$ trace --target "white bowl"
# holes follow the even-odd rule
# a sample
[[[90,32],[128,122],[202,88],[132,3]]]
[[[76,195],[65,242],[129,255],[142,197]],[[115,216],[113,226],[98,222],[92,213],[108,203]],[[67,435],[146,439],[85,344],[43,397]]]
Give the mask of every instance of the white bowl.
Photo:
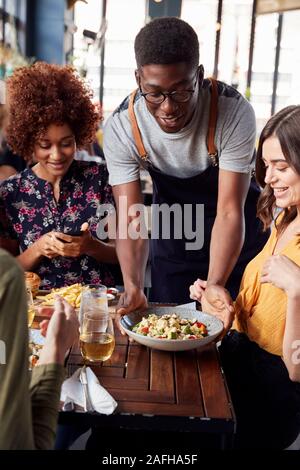
[[[154,349],[169,351],[181,351],[190,350],[196,348],[200,348],[207,345],[220,335],[223,329],[223,323],[215,316],[199,311],[185,308],[185,307],[159,307],[155,308],[149,308],[142,312],[133,312],[121,318],[120,323],[127,335],[139,343]],[[133,327],[142,320],[142,317],[146,317],[151,314],[155,314],[159,316],[175,313],[182,318],[191,319],[195,318],[199,321],[205,324],[208,330],[208,336],[200,339],[175,340],[162,339],[154,338],[136,333],[132,331]]]

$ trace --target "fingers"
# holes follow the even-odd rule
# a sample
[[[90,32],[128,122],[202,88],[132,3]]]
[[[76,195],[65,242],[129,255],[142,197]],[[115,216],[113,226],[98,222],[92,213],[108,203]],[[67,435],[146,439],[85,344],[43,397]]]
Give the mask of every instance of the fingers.
[[[120,313],[118,313],[118,311],[115,313],[117,314],[116,319],[116,324],[119,330],[124,337],[126,334],[126,333],[122,327],[120,322],[121,318],[124,315]],[[120,310],[122,310],[121,308]]]
[[[54,312],[54,308],[53,307],[45,306],[40,306],[38,309],[38,314],[42,316],[48,317],[50,318]]]
[[[198,278],[195,282],[197,285],[203,289],[205,289],[207,286],[207,281],[203,280]]]
[[[41,335],[45,337],[46,337],[48,327],[49,323],[50,320],[44,320],[39,323],[40,331]]]
[[[72,241],[72,236],[70,235],[65,234],[61,232],[53,232],[53,234],[55,238],[60,244],[64,242],[71,243]]]
[[[89,224],[86,222],[84,222],[81,226],[80,230],[83,231],[87,231],[89,228]]]
[[[194,284],[189,287],[190,293],[190,297],[192,300],[201,301],[202,296],[205,290],[206,282],[207,281],[202,281],[199,279],[197,279],[194,283]]]
[[[72,315],[73,315],[75,311],[74,309],[65,299],[58,295],[55,295],[54,309],[55,313],[59,314],[63,314],[68,318]]]
[[[234,310],[233,301],[230,294],[226,289],[222,288],[218,295],[219,301],[220,299],[223,303],[222,307],[225,307],[228,311],[229,312],[234,312]]]
[[[132,310],[130,307],[124,307],[118,308],[117,306],[116,312],[119,317],[120,315],[120,317],[129,313],[133,311]]]

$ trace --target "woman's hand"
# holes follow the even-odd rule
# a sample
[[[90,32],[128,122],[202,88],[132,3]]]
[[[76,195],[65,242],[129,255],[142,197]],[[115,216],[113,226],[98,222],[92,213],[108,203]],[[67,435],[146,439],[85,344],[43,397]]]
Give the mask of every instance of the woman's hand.
[[[40,364],[58,363],[63,364],[66,353],[73,344],[78,339],[79,333],[79,324],[77,316],[73,307],[69,303],[59,296],[56,296],[53,313],[50,320],[44,320],[42,323],[42,333],[47,337],[40,356],[39,363]]]
[[[201,299],[207,285],[207,281],[201,280],[202,279],[198,279],[189,287],[190,293],[190,297],[193,301],[194,300],[201,302]]]
[[[51,259],[56,257],[60,255],[55,247],[54,239],[55,240],[54,232],[48,232],[40,237],[31,247],[35,246],[40,256],[44,256]]]
[[[273,255],[268,258],[265,262],[262,268],[261,275],[261,283],[270,283],[283,290],[289,295],[294,296],[300,296],[300,267],[294,262],[284,255]]]
[[[212,284],[207,286],[202,295],[201,303],[201,307],[203,311],[211,314],[217,317],[223,322],[225,333],[231,328],[234,318],[234,310],[233,301],[228,290],[221,286],[214,284]]]
[[[190,298],[198,301],[201,303],[201,307],[203,311],[216,316],[223,322],[225,333],[229,330],[232,325],[234,317],[234,311],[233,302],[229,293],[228,290],[221,286],[214,284],[207,285],[207,281],[197,279],[190,287]]]
[[[54,241],[53,239],[54,248],[59,254],[60,256],[67,257],[78,257],[88,253],[89,250],[93,241],[93,238],[90,231],[89,232],[88,224],[84,223],[81,228],[82,234],[78,236],[73,236],[59,232],[54,232]]]

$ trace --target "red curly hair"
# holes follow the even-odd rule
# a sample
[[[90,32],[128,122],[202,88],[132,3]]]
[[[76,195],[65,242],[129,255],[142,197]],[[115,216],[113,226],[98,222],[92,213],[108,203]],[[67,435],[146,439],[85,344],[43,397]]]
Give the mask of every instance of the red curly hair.
[[[29,67],[23,67],[16,69],[12,76],[7,79],[7,89],[9,112],[9,120],[6,135],[8,143],[15,153],[30,162],[36,140],[42,136],[51,124],[68,124],[74,134],[76,143],[79,148],[84,146],[93,141],[101,117],[99,111],[91,101],[92,92],[85,82],[80,78],[73,67],[50,64],[43,62],[38,62]]]

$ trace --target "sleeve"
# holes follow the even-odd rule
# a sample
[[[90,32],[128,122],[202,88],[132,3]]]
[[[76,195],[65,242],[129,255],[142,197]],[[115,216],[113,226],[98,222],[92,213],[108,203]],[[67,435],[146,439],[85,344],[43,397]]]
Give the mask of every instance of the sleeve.
[[[24,280],[24,273],[17,261],[4,250],[0,250],[0,336],[1,340],[0,375],[0,386],[1,390],[0,399],[0,449],[34,449],[34,441],[32,428],[31,407],[28,385],[29,381],[28,362],[28,336],[26,298]]]
[[[37,449],[53,449],[57,424],[61,385],[65,377],[65,370],[63,366],[58,364],[47,364],[45,365],[37,366],[33,369],[30,387],[30,394],[32,410],[32,423],[35,447]]]
[[[9,194],[6,188],[5,183],[4,181],[0,186],[0,238],[8,238],[14,240],[18,240],[17,234],[15,230],[13,230],[13,228],[7,213],[6,206],[6,205],[11,203],[10,201]]]
[[[232,109],[227,117],[222,134],[221,150],[219,164],[220,169],[242,173],[249,173],[253,169],[255,162],[255,152],[256,124],[255,115],[252,107],[248,101],[241,96],[237,101],[236,106]]]
[[[0,385],[1,389],[0,400],[0,448],[21,450],[34,449],[49,449],[53,447],[57,421],[61,383],[64,377],[64,369],[61,365],[53,364],[37,366],[32,373],[31,384],[29,389],[27,307],[24,277],[24,273],[17,261],[4,250],[0,250],[0,371]]]
[[[111,185],[109,183],[109,177],[107,167],[105,164],[102,167],[101,177],[100,178],[102,187],[101,192],[102,199],[101,202],[103,204],[110,204],[115,207],[115,203],[114,199]]]
[[[130,133],[130,129],[125,129],[120,120],[118,112],[109,118],[104,128],[103,143],[103,149],[108,168],[109,176],[109,183],[113,186],[127,183],[138,180],[140,175],[139,173],[140,169],[138,161],[134,157],[131,147],[132,143],[131,139],[128,133]]]

